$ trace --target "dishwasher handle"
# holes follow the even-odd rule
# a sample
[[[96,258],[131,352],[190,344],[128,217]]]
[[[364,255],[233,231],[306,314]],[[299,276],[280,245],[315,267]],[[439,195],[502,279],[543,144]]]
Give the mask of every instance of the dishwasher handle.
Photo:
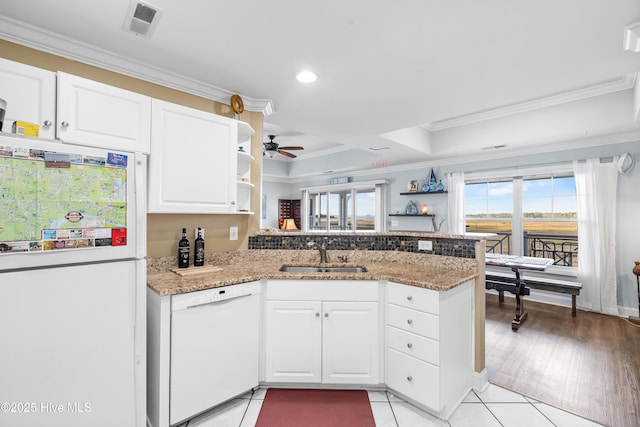
[[[213,299],[209,301],[195,301],[190,304],[188,303],[183,307],[172,310],[175,311],[196,308],[211,305],[222,304],[222,303],[234,301],[243,298],[253,296],[253,293],[243,294],[230,296],[226,296],[223,298],[217,299]]]

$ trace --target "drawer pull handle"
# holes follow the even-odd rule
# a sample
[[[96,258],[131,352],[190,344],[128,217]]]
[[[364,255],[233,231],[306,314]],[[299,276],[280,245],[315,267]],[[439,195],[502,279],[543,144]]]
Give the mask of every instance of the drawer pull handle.
[[[62,121],[61,126],[62,128],[66,128],[69,127],[69,123],[66,121]]]
[[[410,301],[414,300],[413,299],[413,297],[411,296],[407,296],[407,300]]]
[[[407,376],[407,378],[406,378],[408,382],[411,382],[413,380],[412,376]]]
[[[328,312],[327,314],[326,312],[324,315],[325,318],[328,318],[329,316]]]
[[[410,350],[413,346],[412,343],[408,343],[407,346]]]
[[[407,322],[410,326],[411,325],[413,324],[413,320],[412,319],[408,319]]]
[[[318,312],[316,313],[315,314],[316,317],[320,317],[320,313]]]

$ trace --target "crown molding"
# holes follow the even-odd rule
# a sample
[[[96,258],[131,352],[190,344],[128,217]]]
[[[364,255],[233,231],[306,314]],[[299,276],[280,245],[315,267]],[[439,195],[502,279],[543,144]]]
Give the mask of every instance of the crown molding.
[[[409,170],[426,169],[435,167],[452,166],[492,160],[512,158],[539,154],[581,149],[640,141],[640,130],[622,133],[586,138],[573,139],[526,147],[503,150],[488,151],[480,153],[473,153],[468,155],[446,156],[427,161],[387,166],[379,168],[373,168],[353,170],[346,169],[329,174],[319,172],[293,176],[287,176],[263,174],[263,181],[293,183],[307,182],[314,179],[330,178],[347,174],[351,176],[369,176],[381,174],[387,177],[391,174],[405,172]]]
[[[515,104],[489,110],[437,121],[422,125],[422,127],[432,132],[446,129],[500,118],[512,115],[555,106],[567,103],[604,95],[633,88],[635,84],[636,73],[632,73],[625,76],[601,82],[567,92],[560,93]]]
[[[623,49],[627,51],[636,52],[640,52],[640,22],[637,22],[624,28]]]
[[[128,76],[215,101],[225,104],[229,104],[229,99],[235,92],[202,82],[198,80],[186,78],[178,74],[147,65],[134,59],[116,55],[106,50],[38,28],[10,18],[0,15],[0,37],[11,42],[90,65]],[[272,101],[268,99],[252,98],[241,94],[246,111],[260,112],[267,116],[274,112]]]

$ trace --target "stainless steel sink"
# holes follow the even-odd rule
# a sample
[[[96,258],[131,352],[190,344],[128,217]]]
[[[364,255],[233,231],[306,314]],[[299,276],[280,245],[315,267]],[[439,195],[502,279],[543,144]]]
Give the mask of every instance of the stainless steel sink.
[[[326,266],[328,267],[320,266],[310,266],[288,265],[283,265],[280,269],[280,271],[285,272],[312,272],[335,273],[356,273],[367,272],[366,267],[360,266]]]

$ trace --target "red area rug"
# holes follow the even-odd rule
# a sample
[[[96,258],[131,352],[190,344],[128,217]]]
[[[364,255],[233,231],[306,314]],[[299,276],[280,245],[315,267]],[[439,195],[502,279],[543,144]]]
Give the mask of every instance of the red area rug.
[[[363,390],[321,390],[299,389],[268,389],[257,420],[256,427],[375,427],[374,420],[367,392]]]

